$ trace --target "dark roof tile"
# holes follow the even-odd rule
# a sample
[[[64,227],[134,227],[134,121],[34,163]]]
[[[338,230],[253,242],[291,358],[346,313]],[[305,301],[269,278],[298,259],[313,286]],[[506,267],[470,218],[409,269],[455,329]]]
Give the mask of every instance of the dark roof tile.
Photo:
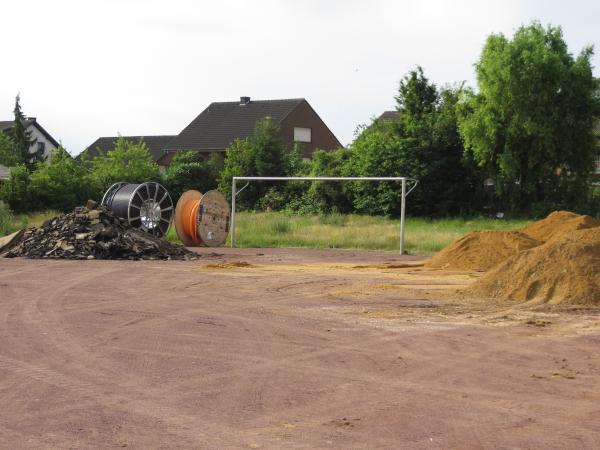
[[[207,151],[224,150],[237,138],[244,138],[252,136],[257,121],[267,116],[272,118],[274,123],[278,124],[305,99],[297,99],[267,100],[252,100],[244,104],[240,102],[218,102],[212,103],[199,115],[176,137],[167,145],[166,150],[188,150]]]

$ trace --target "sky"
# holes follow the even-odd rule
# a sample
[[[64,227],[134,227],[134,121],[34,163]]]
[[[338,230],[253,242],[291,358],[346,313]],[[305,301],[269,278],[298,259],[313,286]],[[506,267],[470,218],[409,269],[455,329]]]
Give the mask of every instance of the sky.
[[[213,0],[128,0],[112,1],[31,0],[2,4],[0,19],[0,40],[3,44],[0,83],[0,120],[11,120],[15,97],[19,92],[24,113],[33,117],[70,152],[76,155],[100,136],[177,134],[213,101],[237,101],[241,95],[255,99],[306,98],[344,146],[353,140],[355,129],[386,110],[394,109],[399,80],[417,65],[422,66],[428,78],[439,85],[464,81],[475,87],[474,67],[486,38],[493,32],[511,36],[515,29],[534,20],[561,26],[570,51],[576,55],[586,46],[593,44],[600,54],[600,0],[512,0],[417,0]],[[600,76],[600,55],[594,55],[594,76]]]

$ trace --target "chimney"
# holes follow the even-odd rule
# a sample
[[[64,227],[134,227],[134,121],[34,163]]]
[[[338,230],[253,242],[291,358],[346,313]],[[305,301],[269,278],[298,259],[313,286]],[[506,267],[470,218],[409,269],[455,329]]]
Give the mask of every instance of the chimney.
[[[246,96],[242,96],[241,98],[240,96],[240,104],[242,105],[246,105],[250,103],[250,97]]]

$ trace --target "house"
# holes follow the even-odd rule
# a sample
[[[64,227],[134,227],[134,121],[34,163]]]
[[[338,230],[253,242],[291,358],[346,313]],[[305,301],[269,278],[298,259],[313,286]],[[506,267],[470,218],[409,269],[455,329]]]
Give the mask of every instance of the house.
[[[189,124],[180,134],[167,144],[163,160],[167,165],[175,152],[183,150],[192,150],[204,153],[224,152],[235,139],[247,138],[252,136],[257,121],[269,116],[280,129],[283,141],[290,147],[295,143],[300,144],[301,151],[304,158],[310,158],[316,149],[331,150],[341,147],[340,143],[328,127],[305,99],[253,100],[249,97],[241,97],[239,102],[213,102]]]
[[[159,135],[155,136],[122,136],[122,138],[137,145],[142,139],[155,161],[158,161],[164,154],[164,149],[167,143],[173,139],[176,135]],[[115,142],[121,136],[114,136],[112,137],[100,137],[95,141],[78,156],[79,159],[84,154],[90,158],[94,158],[101,155],[105,155],[115,147]]]
[[[158,164],[164,167],[169,165],[174,155],[179,151],[191,150],[207,155],[211,153],[224,153],[234,140],[252,137],[257,120],[269,117],[279,126],[283,140],[290,149],[295,142],[299,144],[304,158],[310,158],[315,149],[331,150],[341,147],[340,143],[316,112],[305,99],[253,100],[249,97],[241,97],[239,102],[213,102],[176,136],[126,136],[125,139],[137,142],[142,138]],[[97,140],[84,151],[92,157],[104,154],[115,145],[113,144],[117,137],[105,137]]]
[[[26,118],[23,123],[25,130],[31,133],[30,135],[31,143],[30,152],[33,153],[38,150],[42,150],[45,158],[48,158],[60,145],[37,121],[35,117]],[[10,132],[15,124],[14,120],[10,120],[8,121],[0,121],[0,131],[5,132]]]
[[[30,152],[33,153],[41,149],[45,158],[48,158],[60,145],[37,121],[35,117],[26,118],[23,123],[25,130],[29,132],[31,141]],[[0,132],[4,132],[9,133],[13,128],[15,123],[13,119],[8,121],[0,121]],[[10,177],[10,168],[0,165],[0,181],[7,181]]]
[[[390,110],[392,111],[384,111],[376,120],[382,121],[383,120],[397,121],[400,117],[400,113],[399,112],[395,110]]]

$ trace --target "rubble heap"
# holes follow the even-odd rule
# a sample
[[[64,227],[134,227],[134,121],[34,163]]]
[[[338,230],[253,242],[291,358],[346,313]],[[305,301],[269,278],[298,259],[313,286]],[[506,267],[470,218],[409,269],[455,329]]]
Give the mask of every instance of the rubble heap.
[[[114,216],[112,212],[104,207],[97,207],[92,201],[87,207],[77,207],[73,212],[61,215],[47,221],[40,227],[27,230],[4,256],[9,257],[25,256],[31,258],[76,259],[92,259],[165,260],[172,259],[185,260],[196,259],[197,255],[181,246],[173,244],[165,240],[131,227],[127,222]]]

